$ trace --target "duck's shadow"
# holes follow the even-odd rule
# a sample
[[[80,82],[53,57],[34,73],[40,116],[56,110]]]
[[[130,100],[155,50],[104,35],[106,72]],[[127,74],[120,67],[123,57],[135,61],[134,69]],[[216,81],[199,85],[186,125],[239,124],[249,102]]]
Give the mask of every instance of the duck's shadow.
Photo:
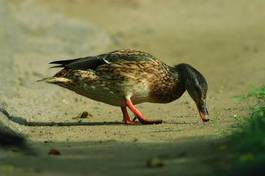
[[[36,122],[28,121],[25,119],[24,118],[10,115],[6,110],[0,107],[0,112],[1,112],[11,121],[20,125],[29,126],[56,126],[60,127],[67,126],[93,126],[110,125],[125,125],[123,124],[125,123],[116,121],[112,122],[84,122],[80,120],[81,121],[75,122]],[[191,123],[184,122],[180,122],[164,121],[163,124],[189,124]],[[141,125],[140,121],[139,124],[140,125]]]
[[[120,122],[116,122],[118,121],[112,122],[84,122],[80,121],[76,122],[36,122],[28,121],[22,117],[14,116],[10,115],[6,110],[0,107],[0,112],[2,112],[8,119],[9,120],[20,125],[29,126],[92,126],[109,125],[121,125],[124,123]]]
[[[19,124],[27,126],[56,126],[60,127],[61,125],[61,127],[66,126],[93,126],[110,125],[121,125],[124,123],[118,122],[88,122],[30,122],[26,121],[26,123],[19,123]]]

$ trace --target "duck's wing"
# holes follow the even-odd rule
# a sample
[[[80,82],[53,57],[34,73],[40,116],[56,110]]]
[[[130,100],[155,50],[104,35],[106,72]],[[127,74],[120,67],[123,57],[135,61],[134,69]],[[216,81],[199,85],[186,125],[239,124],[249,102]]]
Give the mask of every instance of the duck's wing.
[[[99,66],[101,65],[114,63],[128,61],[153,61],[157,60],[155,57],[148,53],[142,51],[129,49],[125,49],[127,50],[118,50],[103,54],[96,56],[90,56],[82,58],[73,59],[69,60],[64,60],[54,61],[49,64],[57,64],[57,65],[53,67],[61,67],[71,69],[85,70],[90,69],[94,70]]]

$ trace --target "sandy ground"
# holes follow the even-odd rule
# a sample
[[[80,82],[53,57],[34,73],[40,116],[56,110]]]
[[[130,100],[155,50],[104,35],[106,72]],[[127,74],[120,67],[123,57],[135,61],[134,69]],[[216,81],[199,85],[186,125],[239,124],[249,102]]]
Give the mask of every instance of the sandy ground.
[[[207,1],[203,0],[193,1],[177,0],[173,1],[130,0],[126,1],[116,0],[87,0],[43,0],[9,1],[1,0],[0,5],[0,18],[4,23],[4,28],[0,29],[1,58],[0,85],[0,107],[8,112],[8,116],[0,113],[1,123],[24,135],[30,140],[30,144],[38,155],[33,157],[14,152],[0,152],[0,172],[9,175],[121,175],[127,174],[132,175],[138,174],[147,175],[208,175],[214,172],[211,164],[218,159],[214,152],[218,146],[219,140],[231,132],[233,128],[247,112],[247,108],[252,102],[236,102],[234,96],[245,94],[251,89],[260,85],[264,82],[265,64],[265,28],[264,21],[265,3],[258,0],[250,1],[244,0],[226,1]],[[208,101],[210,116],[210,122],[206,124],[201,123],[192,99],[186,94],[178,100],[169,104],[142,104],[137,107],[150,119],[163,119],[165,123],[158,125],[142,126],[126,126],[121,123],[122,116],[119,108],[114,107],[90,100],[58,87],[34,81],[55,74],[56,69],[49,69],[48,62],[57,59],[77,58],[82,56],[93,55],[121,48],[135,48],[147,51],[156,56],[166,63],[172,65],[184,62],[192,65],[202,72],[208,80],[209,86]],[[154,157],[159,157],[164,166],[160,168],[147,168],[146,161]],[[58,122],[62,126],[42,126],[34,127],[22,125],[26,121],[40,123]],[[54,157],[47,155],[50,148],[55,148],[61,151],[62,155]],[[83,111],[88,111],[90,115],[87,119],[72,119]]]

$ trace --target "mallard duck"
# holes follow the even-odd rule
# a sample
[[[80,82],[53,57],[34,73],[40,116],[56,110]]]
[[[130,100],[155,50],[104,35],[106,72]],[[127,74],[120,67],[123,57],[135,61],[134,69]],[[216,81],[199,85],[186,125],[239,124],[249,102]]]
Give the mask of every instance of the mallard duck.
[[[138,123],[131,119],[127,111],[127,107],[142,124],[158,124],[162,123],[162,120],[147,120],[139,110],[134,105],[146,102],[157,103],[169,103],[181,97],[186,90],[194,101],[198,109],[201,118],[203,122],[208,122],[208,113],[206,105],[207,82],[203,75],[190,65],[182,63],[175,66],[169,66],[150,54],[142,51],[130,49],[123,50],[118,50],[95,56],[66,60],[53,61],[49,64],[58,64],[52,67],[62,67],[62,69],[52,77],[44,79],[47,83],[52,83],[71,90],[81,95],[97,101],[103,102],[111,105],[120,107],[123,115],[123,120],[124,124],[133,125]]]

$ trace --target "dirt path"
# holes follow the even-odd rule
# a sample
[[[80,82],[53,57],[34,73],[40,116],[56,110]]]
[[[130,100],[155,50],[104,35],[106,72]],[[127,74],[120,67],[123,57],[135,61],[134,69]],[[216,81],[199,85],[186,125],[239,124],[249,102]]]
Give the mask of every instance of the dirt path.
[[[114,174],[127,172],[132,174],[135,168],[140,168],[143,174],[180,173],[187,175],[203,175],[213,172],[208,164],[214,156],[210,151],[216,140],[220,139],[232,129],[231,125],[236,123],[241,115],[247,112],[248,103],[238,103],[232,98],[237,95],[242,95],[252,88],[260,85],[264,82],[265,64],[265,29],[264,20],[265,3],[257,0],[251,1],[244,0],[236,1],[186,1],[182,0],[172,1],[131,0],[127,1],[115,0],[108,1],[80,0],[47,0],[36,3],[32,1],[9,3],[8,7],[16,14],[7,18],[19,20],[14,32],[18,37],[14,37],[14,41],[21,40],[18,46],[12,49],[19,52],[7,55],[0,61],[9,66],[4,73],[13,74],[16,80],[10,81],[11,77],[5,76],[5,85],[0,92],[4,92],[1,104],[12,116],[20,117],[29,121],[60,122],[77,123],[77,125],[60,127],[26,127],[15,124],[10,124],[33,141],[41,143],[34,144],[41,157],[22,162],[26,156],[13,156],[13,160],[5,159],[6,167],[0,167],[0,171],[12,166],[14,171],[21,169],[21,173],[28,171],[34,173],[39,172],[44,175],[51,173],[59,175],[63,174],[62,167],[71,168],[72,163],[77,163],[77,167],[73,167],[69,175],[74,172],[78,175],[89,172],[95,173],[100,164],[104,165],[101,175],[110,171]],[[66,90],[50,85],[33,83],[43,77],[52,75],[57,70],[48,70],[47,63],[55,58],[62,57],[69,58],[97,54],[119,48],[137,48],[150,52],[165,62],[172,65],[184,62],[189,63],[200,70],[206,77],[209,83],[209,89],[208,102],[211,121],[205,125],[201,122],[191,99],[187,94],[177,101],[166,105],[152,104],[140,104],[139,109],[150,119],[162,119],[166,122],[160,125],[146,126],[127,126],[120,124],[121,118],[120,109],[86,99]],[[162,156],[166,166],[159,170],[149,170],[145,166],[145,161],[155,156]],[[49,147],[59,148],[63,153],[62,158],[50,158],[46,154]],[[88,111],[92,116],[81,121],[89,125],[82,125],[72,118],[83,111]],[[32,171],[28,168],[37,162],[43,163],[51,160],[54,168],[48,173],[49,165],[41,164],[34,165]],[[10,22],[6,27],[14,30],[14,25]],[[53,141],[44,145],[43,141]],[[119,159],[123,163],[119,169]],[[56,30],[61,27],[62,34]],[[34,7],[29,12],[27,7]],[[53,142],[68,142],[59,144]],[[42,19],[41,23],[35,20]],[[6,50],[12,51],[9,46]],[[13,84],[15,89],[11,90]]]

